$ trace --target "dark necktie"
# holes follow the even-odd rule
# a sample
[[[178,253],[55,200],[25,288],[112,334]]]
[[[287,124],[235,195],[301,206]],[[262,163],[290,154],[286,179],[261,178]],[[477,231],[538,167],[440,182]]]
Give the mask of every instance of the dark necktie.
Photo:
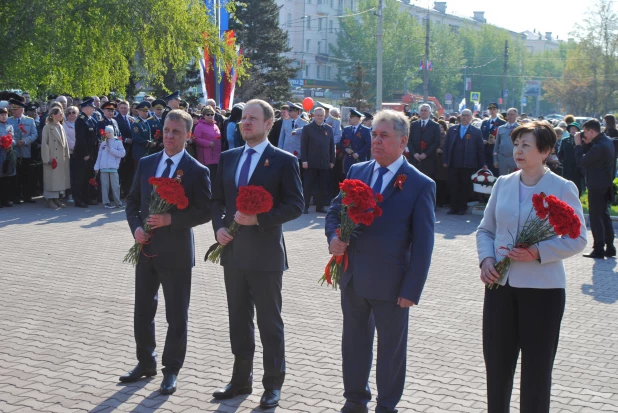
[[[162,174],[161,177],[166,178],[170,177],[171,167],[174,163],[171,159],[171,158],[166,159],[166,161],[167,165]]]
[[[249,176],[249,172],[251,164],[252,155],[257,152],[254,149],[250,148],[246,151],[247,155],[246,159],[241,168],[238,183],[238,188],[248,185]]]
[[[296,129],[295,128],[295,120],[293,120],[292,125],[292,130]]]
[[[383,184],[383,177],[389,170],[388,168],[384,167],[380,167],[378,170],[379,175],[376,181],[373,186],[372,190],[373,190],[375,194],[377,194],[381,193]]]
[[[425,127],[425,121],[421,121],[421,133],[424,133]]]

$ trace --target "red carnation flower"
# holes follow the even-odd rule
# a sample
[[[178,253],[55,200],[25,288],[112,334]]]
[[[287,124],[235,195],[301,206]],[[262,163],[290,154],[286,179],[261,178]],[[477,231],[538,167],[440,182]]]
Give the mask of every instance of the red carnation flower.
[[[20,129],[22,133],[27,133],[27,132],[23,124],[20,124],[19,126],[19,130]]]
[[[52,158],[51,165],[52,169],[56,169],[57,165],[57,161],[55,157],[53,160]]]
[[[296,151],[295,150],[293,154],[295,155],[293,156],[298,156],[298,152]]]
[[[98,188],[98,184],[95,178],[90,178],[89,182],[89,186],[90,185],[96,188],[97,186]]]
[[[425,141],[421,141],[420,144],[420,146],[421,150],[425,150],[427,146],[427,143]]]
[[[237,210],[246,215],[254,215],[269,212],[273,206],[273,199],[271,194],[267,190],[260,186],[248,185],[240,188],[236,201]]]
[[[12,135],[4,135],[0,137],[0,147],[3,149],[11,149],[13,144],[13,138],[10,136]]]

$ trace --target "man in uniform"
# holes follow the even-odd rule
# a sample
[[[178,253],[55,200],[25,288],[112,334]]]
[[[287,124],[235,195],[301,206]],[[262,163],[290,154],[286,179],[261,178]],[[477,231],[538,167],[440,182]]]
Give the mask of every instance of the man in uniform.
[[[179,109],[181,100],[180,98],[179,91],[175,91],[175,92],[169,95],[164,99],[167,103],[167,104],[162,114],[161,119],[162,124],[164,124],[166,115],[172,110]]]
[[[104,134],[105,127],[109,125],[114,128],[114,136],[117,137],[121,136],[121,133],[118,124],[114,118],[114,114],[117,108],[117,104],[113,101],[109,101],[102,104],[101,107],[104,116],[102,121],[98,122],[97,126],[100,140],[105,139]],[[100,132],[103,131],[103,134]]]
[[[505,175],[509,174],[515,170],[516,166],[513,154],[513,144],[510,137],[513,130],[519,126],[517,122],[518,110],[515,108],[509,108],[506,115],[507,123],[499,127],[493,152],[494,168],[499,169],[499,175]]]
[[[13,138],[16,143],[15,148],[15,152],[17,159],[17,175],[12,178],[14,182],[13,188],[13,204],[20,204],[22,198],[24,202],[31,203],[36,203],[32,198],[35,187],[36,180],[35,169],[32,165],[32,156],[31,147],[36,141],[38,136],[37,129],[34,119],[23,115],[26,106],[24,97],[16,96],[8,100],[12,116],[7,120],[7,124],[13,127]]]
[[[135,171],[136,170],[140,159],[148,154],[148,150],[152,147],[153,143],[151,139],[151,130],[148,122],[147,122],[150,105],[147,101],[142,101],[137,107],[139,115],[138,117],[132,125],[132,138],[133,142],[132,153]]]
[[[364,112],[363,114],[362,125],[370,129],[371,130],[372,129],[373,115],[369,112]]]
[[[75,159],[74,164],[74,176],[72,180],[72,192],[76,207],[87,208],[88,203],[92,204],[96,204],[96,200],[89,199],[88,190],[89,180],[93,174],[94,161],[97,142],[97,122],[93,115],[96,110],[93,97],[85,100],[80,104],[81,112],[75,122],[75,145],[73,155]]]
[[[370,129],[360,124],[362,115],[360,112],[354,109],[350,109],[349,124],[343,131],[341,140],[344,157],[344,175],[347,175],[348,171],[352,165],[358,162],[363,162],[368,160],[371,146],[371,133]]]
[[[485,159],[489,161],[493,159],[494,147],[498,128],[506,123],[506,121],[498,116],[499,109],[497,104],[492,102],[488,105],[489,114],[489,118],[484,120],[481,125],[481,131],[484,143],[484,147]],[[490,165],[490,169],[496,178],[499,174],[499,171],[489,162],[486,162]]]
[[[95,106],[95,110],[93,113],[93,115],[97,122],[102,121],[103,117],[103,112],[100,107],[101,103],[101,99],[97,96],[93,96],[92,98]],[[85,97],[84,100],[85,101],[89,98]]]
[[[270,142],[273,146],[278,147],[279,138],[282,128],[283,121],[289,119],[289,105],[285,104],[280,107],[280,118],[275,121],[272,128],[269,133],[268,138]]]
[[[121,100],[118,104],[118,115],[114,118],[120,131],[126,155],[121,159],[118,173],[119,174],[121,193],[121,199],[129,193],[133,178],[132,145],[132,124],[134,120],[129,114],[129,102],[125,100]]]
[[[187,101],[183,100],[181,100],[178,107],[186,112],[190,111],[189,110],[189,105]]]
[[[154,109],[154,116],[149,117],[147,121],[150,127],[151,136],[151,140],[156,142],[156,146],[149,148],[149,153],[153,153],[161,151],[163,147],[162,134],[163,126],[163,122],[161,117],[166,106],[165,100],[158,99],[154,101],[153,100],[151,109]]]
[[[279,148],[293,154],[295,149],[292,140],[292,135],[296,135],[296,130],[304,126],[308,123],[299,117],[302,111],[302,107],[294,103],[288,102],[289,110],[289,119],[283,121],[279,138],[278,143]],[[296,149],[297,157],[300,155],[300,136],[296,140],[298,144],[298,149]]]

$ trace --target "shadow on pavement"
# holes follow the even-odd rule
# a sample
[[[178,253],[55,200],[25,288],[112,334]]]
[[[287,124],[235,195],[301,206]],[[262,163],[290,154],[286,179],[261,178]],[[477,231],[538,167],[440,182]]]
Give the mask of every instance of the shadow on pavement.
[[[125,384],[119,382],[116,386],[119,390],[90,410],[90,413],[96,413],[102,411],[107,411],[112,407],[114,411],[119,407],[135,394],[135,393],[143,388],[154,379],[152,378],[148,378],[137,382]],[[155,393],[154,391],[153,393],[147,397],[152,401],[152,397]],[[167,396],[161,396],[164,397],[163,403],[167,399]],[[143,402],[139,404],[141,406]],[[156,395],[158,395],[157,391]]]
[[[604,260],[596,259],[593,265],[592,276],[592,284],[583,284],[581,288],[583,294],[592,296],[595,301],[606,304],[615,304],[618,300],[618,275],[614,270],[617,264],[616,258],[609,258]]]
[[[232,413],[237,411],[240,406],[250,395],[240,395],[230,399],[225,400],[221,400],[212,398],[210,402],[213,407],[225,406],[225,413]],[[254,409],[254,411],[267,411],[262,409]],[[273,409],[269,409],[269,411]]]
[[[154,391],[140,402],[140,404],[133,409],[131,413],[136,413],[146,411],[155,410],[162,406],[169,398],[171,396],[165,395],[160,395],[159,391]]]

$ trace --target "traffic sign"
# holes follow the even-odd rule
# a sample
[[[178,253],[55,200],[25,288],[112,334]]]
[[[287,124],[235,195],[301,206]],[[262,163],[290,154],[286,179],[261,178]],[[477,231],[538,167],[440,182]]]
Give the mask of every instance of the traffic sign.
[[[453,99],[453,98],[452,94],[448,93],[445,96],[445,101],[452,101]]]
[[[525,106],[527,103],[527,99],[526,97],[522,97],[520,101],[521,104]]]
[[[470,100],[471,102],[480,103],[480,96],[481,96],[480,92],[471,92],[470,95]]]

